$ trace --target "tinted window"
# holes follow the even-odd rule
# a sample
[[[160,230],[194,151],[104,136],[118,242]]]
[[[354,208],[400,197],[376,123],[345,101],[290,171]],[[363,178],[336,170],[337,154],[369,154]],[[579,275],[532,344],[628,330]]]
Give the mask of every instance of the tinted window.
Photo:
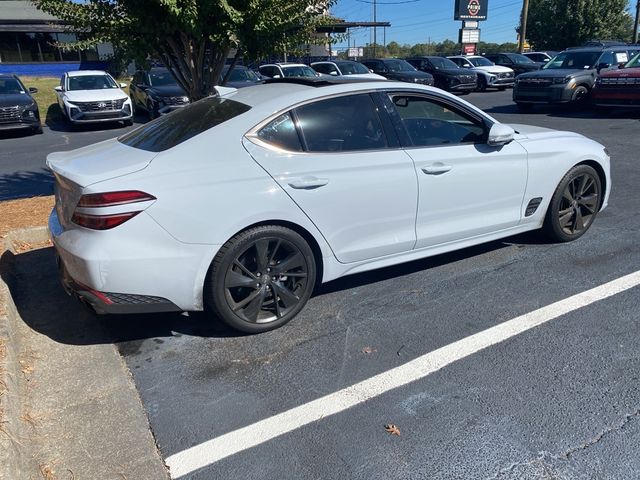
[[[169,71],[170,70],[158,70],[152,71],[150,73],[151,86],[170,86],[177,85],[176,81]]]
[[[21,84],[16,80],[12,78],[0,78],[0,94],[16,94],[25,93],[25,91]]]
[[[416,69],[411,65],[407,62],[403,60],[397,60],[385,60],[384,65],[392,72],[414,72]]]
[[[462,112],[453,110],[451,106],[424,97],[403,95],[393,96],[393,101],[414,146],[427,146],[450,145],[481,142],[485,137],[485,129],[483,124],[479,121]]]
[[[280,75],[279,71],[276,67],[270,66],[266,67],[260,67],[259,69],[260,73],[268,77],[273,77],[276,75]]]
[[[276,118],[258,132],[258,137],[265,142],[286,150],[293,151],[302,151],[300,141],[293,121],[289,112]]]
[[[380,149],[387,148],[386,139],[374,103],[368,94],[360,94],[329,99],[300,107],[295,110],[308,151],[317,152],[346,151]]]
[[[282,68],[285,77],[317,77],[316,73],[311,67],[305,66],[286,66]]]
[[[437,69],[456,69],[457,65],[449,59],[445,58],[437,57],[439,58],[430,58],[429,60],[436,70]]]
[[[218,97],[208,97],[157,119],[125,135],[121,136],[118,140],[122,143],[129,146],[152,152],[160,152],[171,148],[211,128],[248,111],[252,107],[235,101]]]
[[[337,74],[337,69],[333,65],[324,63],[326,64],[317,64],[313,65],[313,69],[318,72],[321,73],[325,74],[329,74],[332,72],[336,72]]]
[[[614,56],[612,52],[604,52],[598,61],[598,64],[606,64],[610,66],[614,64],[615,60]]]

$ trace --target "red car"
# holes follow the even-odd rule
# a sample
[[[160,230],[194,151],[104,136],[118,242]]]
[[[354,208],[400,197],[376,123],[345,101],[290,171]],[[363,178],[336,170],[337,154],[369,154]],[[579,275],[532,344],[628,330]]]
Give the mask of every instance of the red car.
[[[595,105],[600,108],[615,107],[625,107],[640,108],[640,54],[638,54],[622,67],[620,69],[607,71],[600,74],[597,79],[591,94],[592,100]]]

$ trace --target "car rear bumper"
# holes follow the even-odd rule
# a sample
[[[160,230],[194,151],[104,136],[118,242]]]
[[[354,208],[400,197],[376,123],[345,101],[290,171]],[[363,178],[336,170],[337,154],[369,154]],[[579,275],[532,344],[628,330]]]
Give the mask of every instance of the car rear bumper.
[[[49,218],[49,233],[59,259],[60,276],[67,291],[91,306],[99,313],[131,313],[203,310],[203,285],[210,263],[220,246],[185,244],[177,241],[144,212],[127,222],[111,230],[98,231],[77,227],[63,230],[55,208]]]

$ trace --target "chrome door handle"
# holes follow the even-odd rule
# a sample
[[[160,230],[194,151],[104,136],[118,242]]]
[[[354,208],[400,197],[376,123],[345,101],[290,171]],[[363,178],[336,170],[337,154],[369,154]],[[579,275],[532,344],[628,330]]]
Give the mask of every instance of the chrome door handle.
[[[446,165],[439,162],[434,163],[434,164],[423,167],[422,170],[425,174],[432,175],[440,175],[446,173],[452,169],[452,165]]]
[[[290,180],[288,183],[289,186],[295,189],[315,189],[326,185],[330,182],[328,179],[309,176]]]

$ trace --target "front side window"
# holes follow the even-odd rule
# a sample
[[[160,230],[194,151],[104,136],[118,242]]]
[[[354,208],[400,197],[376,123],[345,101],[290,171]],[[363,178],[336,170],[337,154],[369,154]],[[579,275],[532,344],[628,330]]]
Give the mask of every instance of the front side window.
[[[435,69],[455,69],[458,67],[455,63],[448,59],[443,57],[438,57],[436,58],[430,58],[429,60]]]
[[[359,94],[329,99],[298,107],[295,111],[306,145],[306,149],[311,152],[336,152],[383,149],[387,147],[387,141],[375,106],[369,94]]]
[[[640,66],[640,54],[638,54],[629,61],[625,66],[625,68],[639,68]]]
[[[316,73],[311,67],[305,66],[290,66],[286,67],[283,67],[283,72],[285,77],[317,77]]]
[[[413,72],[416,70],[412,65],[407,62],[403,60],[386,60],[385,65],[389,71],[394,72]]]
[[[273,120],[259,131],[257,135],[261,140],[276,147],[291,151],[302,151],[302,149],[296,128],[290,113],[286,113]]]
[[[455,110],[449,105],[435,100],[420,96],[402,95],[396,95],[391,98],[413,145],[418,147],[452,145],[483,142],[486,136],[486,130],[482,122],[460,111]]]
[[[326,63],[322,63],[324,64],[317,64],[313,65],[313,69],[318,72],[320,73],[327,74],[331,74],[333,71],[335,75],[336,73],[337,75],[337,70],[334,65]]]
[[[68,91],[87,90],[99,90],[104,89],[119,88],[115,81],[108,75],[83,75],[79,76],[70,76],[68,79]]]
[[[144,125],[118,138],[120,142],[128,146],[152,152],[161,152],[169,149],[201,133],[225,122],[248,111],[251,107],[239,102],[219,97],[207,97]]]

